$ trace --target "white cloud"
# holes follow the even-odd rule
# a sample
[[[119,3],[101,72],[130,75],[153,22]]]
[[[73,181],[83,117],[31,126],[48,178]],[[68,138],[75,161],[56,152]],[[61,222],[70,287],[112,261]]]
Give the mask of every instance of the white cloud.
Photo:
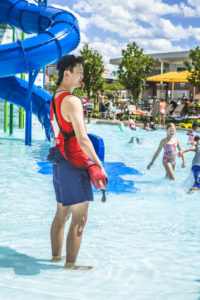
[[[73,4],[73,11],[66,6],[55,5],[56,7],[70,11],[77,17],[80,26],[81,38],[81,42],[77,50],[81,49],[84,43],[88,43],[90,48],[91,47],[103,55],[104,61],[107,66],[110,59],[121,56],[121,49],[124,49],[128,43],[135,41],[139,46],[143,48],[145,53],[165,52],[187,50],[197,45],[191,45],[191,40],[196,40],[198,45],[200,38],[200,27],[195,28],[185,22],[185,18],[190,17],[199,17],[200,9],[199,0],[188,0],[187,4],[177,0],[175,4],[164,3],[163,0],[144,0],[140,1],[136,0],[80,0]],[[179,25],[173,21],[177,17],[180,21]],[[52,3],[53,0],[48,1]]]
[[[179,46],[173,46],[171,42],[168,40],[164,39],[160,39],[154,38],[156,39],[146,40],[142,40],[138,41],[138,44],[146,51],[143,51],[147,54],[152,53],[166,52],[181,51],[186,50]]]
[[[189,37],[190,33],[188,29],[189,28],[183,28],[183,26],[179,25],[176,26],[172,24],[170,20],[162,19],[161,18],[159,29],[162,31],[163,35],[166,39],[170,39],[172,41],[178,41],[182,39],[186,39]]]
[[[186,5],[183,3],[180,4],[180,7],[182,11],[182,14],[186,17],[194,17],[199,18],[200,11],[199,0],[188,0],[188,4],[190,5]]]
[[[200,28],[194,28],[190,26],[189,29],[191,37],[192,36],[198,41],[200,41]]]

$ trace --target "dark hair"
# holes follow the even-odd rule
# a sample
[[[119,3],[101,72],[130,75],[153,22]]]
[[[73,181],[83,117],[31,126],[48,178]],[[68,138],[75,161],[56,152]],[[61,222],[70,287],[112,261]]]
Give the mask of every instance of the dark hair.
[[[196,135],[194,138],[194,141],[198,141],[200,138],[200,137]]]
[[[85,59],[81,56],[77,56],[77,57],[73,55],[65,55],[58,61],[57,65],[58,75],[58,79],[56,84],[59,86],[63,78],[63,74],[65,70],[70,70],[68,71],[73,72],[74,67],[78,64],[83,64],[84,60]]]
[[[192,126],[192,129],[197,129],[198,127],[198,123],[196,122],[194,122]]]

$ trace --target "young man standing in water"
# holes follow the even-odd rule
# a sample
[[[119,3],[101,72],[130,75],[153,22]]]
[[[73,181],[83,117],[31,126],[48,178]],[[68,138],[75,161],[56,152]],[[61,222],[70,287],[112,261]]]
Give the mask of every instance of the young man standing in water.
[[[90,269],[90,266],[78,266],[75,264],[81,244],[83,229],[86,223],[88,212],[88,203],[93,200],[93,194],[90,179],[86,169],[89,164],[88,158],[90,158],[103,172],[106,177],[105,171],[99,159],[87,134],[86,127],[84,122],[82,105],[80,99],[72,95],[73,89],[81,86],[81,81],[83,77],[83,58],[72,55],[66,55],[61,58],[57,65],[58,73],[58,80],[57,82],[58,88],[54,95],[54,100],[55,110],[51,107],[50,118],[55,140],[56,146],[50,150],[48,158],[53,164],[53,180],[57,203],[57,210],[51,228],[52,262],[59,261],[62,259],[61,255],[65,226],[66,222],[70,216],[72,216],[66,243],[66,257],[65,268],[74,269]],[[56,115],[60,126],[65,134],[69,135],[71,132],[71,136],[66,142],[56,121]]]
[[[105,99],[107,98],[105,94],[105,92],[103,89],[100,94],[98,96],[99,110],[101,119],[102,118],[106,118],[106,114]]]

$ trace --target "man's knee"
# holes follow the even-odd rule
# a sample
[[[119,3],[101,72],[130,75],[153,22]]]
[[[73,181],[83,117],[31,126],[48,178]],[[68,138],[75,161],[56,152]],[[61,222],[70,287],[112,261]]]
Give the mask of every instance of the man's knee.
[[[85,226],[87,222],[87,215],[88,217],[87,211],[83,214],[77,214],[73,216],[73,213],[72,216],[72,226],[77,227],[77,234],[79,237],[82,233]]]
[[[60,225],[64,225],[68,219],[70,215],[70,209],[68,208],[62,208],[64,209],[59,209],[57,210],[55,218],[57,219],[57,221]]]

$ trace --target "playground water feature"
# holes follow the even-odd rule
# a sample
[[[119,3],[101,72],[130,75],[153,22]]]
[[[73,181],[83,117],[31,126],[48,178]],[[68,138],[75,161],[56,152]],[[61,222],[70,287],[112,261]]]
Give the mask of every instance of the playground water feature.
[[[47,155],[49,144],[44,138],[44,134],[40,127],[35,126],[33,130],[33,138],[32,147],[24,146],[24,131],[15,130],[12,138],[6,136],[0,130],[0,159],[1,171],[0,175],[1,193],[0,226],[1,230],[0,255],[0,294],[2,299],[66,299],[71,300],[108,299],[161,300],[191,300],[200,298],[199,243],[200,237],[199,192],[189,195],[185,193],[192,184],[192,176],[190,170],[193,153],[186,153],[186,159],[187,165],[185,169],[181,169],[181,160],[177,158],[176,174],[176,182],[170,182],[164,178],[165,174],[161,161],[162,154],[157,160],[151,170],[147,172],[146,167],[158,145],[161,138],[165,136],[165,131],[146,132],[139,128],[135,133],[125,127],[125,132],[120,132],[118,126],[92,124],[87,125],[89,132],[97,134],[104,139],[106,151],[106,162],[122,162],[140,172],[125,174],[118,170],[122,185],[129,181],[134,181],[133,191],[118,188],[107,194],[107,203],[101,203],[101,193],[95,193],[95,201],[90,204],[88,222],[85,229],[82,244],[77,263],[85,265],[94,265],[93,269],[89,271],[71,271],[62,269],[64,262],[53,264],[49,262],[50,254],[50,245],[49,232],[56,205],[52,182],[52,175],[41,171],[41,165]],[[184,148],[187,142],[186,132],[176,132]],[[127,143],[133,135],[139,137],[142,142],[141,145]],[[65,253],[65,245],[63,245],[63,256]]]

